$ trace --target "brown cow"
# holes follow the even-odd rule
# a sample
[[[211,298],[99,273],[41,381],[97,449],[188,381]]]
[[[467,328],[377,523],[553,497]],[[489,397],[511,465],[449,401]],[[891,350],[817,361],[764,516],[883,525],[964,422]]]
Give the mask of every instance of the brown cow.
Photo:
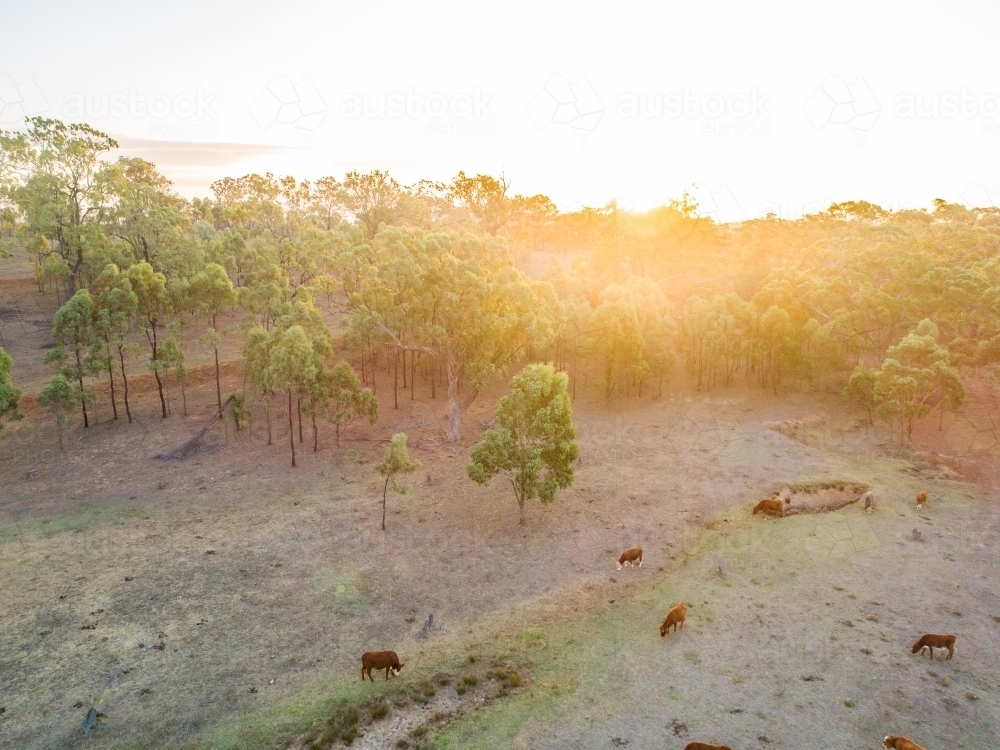
[[[922,491],[917,494],[916,499],[916,505],[917,509],[922,509],[927,500],[927,495],[926,491]]]
[[[752,514],[760,513],[777,515],[784,518],[784,506],[781,500],[766,498],[759,501],[753,509]]]
[[[699,742],[690,742],[685,746],[684,750],[731,750],[730,746],[712,744]]]
[[[918,745],[904,736],[886,736],[883,741],[883,747],[895,750],[924,750],[924,748]]]
[[[955,646],[956,636],[947,634],[926,634],[913,644],[911,653],[922,653],[924,648],[928,649],[931,659],[933,659],[933,648],[948,649],[948,655],[945,659],[951,659],[953,655]]]
[[[375,669],[380,670],[384,669],[386,673],[386,680],[388,680],[390,671],[395,675],[398,675],[404,664],[400,662],[397,654],[393,651],[373,651],[362,654],[362,681],[367,676],[373,683],[372,670]]]
[[[642,563],[643,549],[641,546],[637,546],[624,551],[617,562],[617,569],[621,570],[624,565],[635,566],[635,562],[638,561],[638,566],[641,567]]]
[[[659,629],[662,638],[668,631],[672,625],[676,633],[679,626],[682,630],[686,615],[687,607],[686,603],[682,602],[673,607],[668,613],[665,619]]]

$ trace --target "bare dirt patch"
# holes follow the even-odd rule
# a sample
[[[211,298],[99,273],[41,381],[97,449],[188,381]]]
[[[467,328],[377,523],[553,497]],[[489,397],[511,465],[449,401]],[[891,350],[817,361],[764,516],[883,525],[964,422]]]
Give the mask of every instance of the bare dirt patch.
[[[772,493],[771,499],[780,500],[784,505],[785,516],[807,513],[818,513],[834,511],[857,502],[863,494],[870,489],[870,485],[862,482],[841,480],[816,480],[818,481],[796,482],[779,485]]]

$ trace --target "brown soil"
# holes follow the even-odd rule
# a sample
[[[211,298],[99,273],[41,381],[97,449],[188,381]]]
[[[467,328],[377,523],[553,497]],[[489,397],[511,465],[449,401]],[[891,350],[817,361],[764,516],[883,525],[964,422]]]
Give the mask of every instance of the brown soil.
[[[857,502],[862,494],[870,489],[869,485],[863,482],[840,480],[822,480],[807,482],[795,482],[781,485],[773,494],[773,498],[781,500],[785,504],[784,512],[786,516],[807,513],[817,513],[835,511]]]

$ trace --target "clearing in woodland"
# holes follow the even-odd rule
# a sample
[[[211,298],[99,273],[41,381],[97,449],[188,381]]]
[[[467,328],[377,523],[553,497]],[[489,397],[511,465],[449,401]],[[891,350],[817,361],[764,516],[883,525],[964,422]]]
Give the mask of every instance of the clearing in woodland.
[[[225,421],[208,431],[205,450],[183,461],[154,460],[152,455],[185,442],[216,409],[211,373],[188,385],[189,416],[160,420],[154,391],[140,391],[134,426],[113,423],[99,400],[94,427],[70,426],[60,454],[49,416],[29,405],[27,419],[7,426],[0,447],[0,573],[8,585],[1,609],[0,745],[25,748],[274,747],[336,746],[352,736],[354,747],[680,747],[694,739],[746,747],[876,747],[882,736],[898,731],[932,747],[987,748],[1000,725],[996,642],[1000,632],[994,553],[1000,529],[990,515],[996,467],[985,456],[978,466],[978,485],[920,458],[886,455],[858,419],[809,417],[842,412],[835,397],[775,397],[758,389],[721,388],[706,396],[681,383],[657,400],[622,399],[606,405],[601,394],[582,390],[574,405],[581,450],[576,482],[550,505],[529,504],[524,528],[509,485],[475,486],[464,473],[469,446],[489,421],[499,388],[475,402],[461,447],[438,441],[447,405],[424,394],[381,411],[377,424],[352,427],[338,451],[329,425],[320,432],[320,451],[303,442],[298,470],[287,465],[287,426],[276,412],[272,447],[259,421],[238,433]],[[877,498],[873,516],[856,503],[835,512],[778,518],[750,517],[751,504],[780,489],[827,480],[871,486]],[[390,435],[407,431],[412,455],[423,463],[409,495],[389,498],[386,532],[380,531],[381,482],[374,470]],[[400,677],[365,685],[359,681],[360,653],[383,648],[396,650],[406,664]],[[958,634],[956,658],[935,662],[909,654],[910,643],[926,631]],[[690,605],[685,629],[661,639],[656,628],[670,605],[681,599]],[[638,544],[646,550],[643,568],[614,569],[620,551]],[[78,730],[90,705],[103,714],[89,735]],[[923,488],[932,500],[918,513],[912,499]],[[805,422],[790,438],[787,423]],[[942,439],[930,428],[924,442]]]

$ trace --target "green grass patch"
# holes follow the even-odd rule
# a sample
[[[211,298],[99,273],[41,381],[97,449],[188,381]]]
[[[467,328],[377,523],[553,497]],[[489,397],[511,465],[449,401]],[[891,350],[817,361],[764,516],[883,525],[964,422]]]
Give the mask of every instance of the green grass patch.
[[[37,536],[51,536],[64,533],[82,532],[92,527],[103,524],[116,523],[137,518],[142,518],[149,515],[144,506],[135,505],[126,507],[93,508],[54,518],[45,518],[23,523],[0,526],[0,545]]]
[[[350,615],[363,612],[368,609],[370,603],[367,589],[360,575],[356,572],[342,570],[330,567],[318,567],[313,574],[313,583],[316,594],[322,602],[325,609],[337,615]]]

